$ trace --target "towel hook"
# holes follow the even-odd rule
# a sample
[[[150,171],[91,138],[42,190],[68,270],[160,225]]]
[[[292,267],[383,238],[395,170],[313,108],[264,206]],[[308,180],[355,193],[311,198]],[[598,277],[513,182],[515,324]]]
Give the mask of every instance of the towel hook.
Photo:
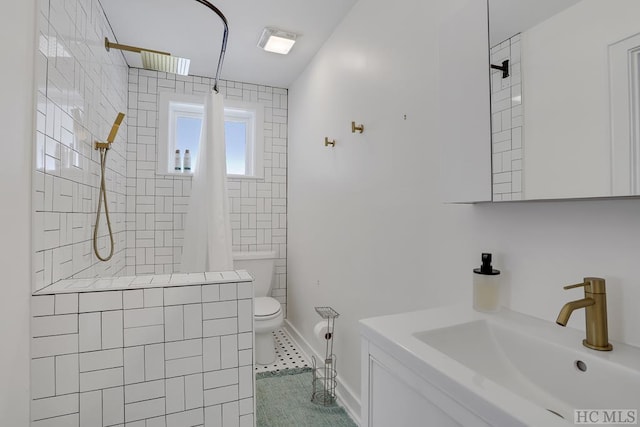
[[[364,125],[362,124],[356,125],[355,121],[352,121],[351,124],[351,129],[352,133],[356,133],[356,131],[361,134],[363,133],[364,129]]]
[[[509,77],[509,60],[504,60],[506,61],[503,61],[501,66],[491,64],[491,68],[494,69],[502,71],[502,77],[503,79]]]
[[[325,137],[324,142],[325,147],[328,146],[335,147],[336,141],[334,140],[329,140],[328,137]]]

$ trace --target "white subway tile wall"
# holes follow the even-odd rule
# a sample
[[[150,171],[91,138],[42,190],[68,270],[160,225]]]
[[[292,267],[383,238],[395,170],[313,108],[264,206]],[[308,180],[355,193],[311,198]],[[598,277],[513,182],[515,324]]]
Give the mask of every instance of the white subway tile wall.
[[[34,245],[33,290],[37,290],[57,281],[71,277],[113,276],[122,273],[125,267],[126,151],[127,121],[126,118],[109,153],[106,173],[107,193],[116,247],[115,254],[109,263],[99,262],[92,252],[92,237],[97,205],[100,172],[98,152],[93,149],[94,140],[104,141],[118,112],[127,112],[127,90],[128,68],[119,52],[108,52],[103,48],[105,36],[114,38],[98,0],[38,0],[37,16],[36,81],[36,124],[33,172],[33,241]],[[99,248],[103,254],[108,253],[107,228],[103,217],[99,230]]]
[[[180,93],[205,93],[212,89],[212,80],[204,77],[180,76],[129,68],[118,51],[107,52],[102,46],[104,37],[114,38],[98,0],[38,0],[37,104],[33,186],[34,292],[63,279],[169,273],[177,272],[181,258],[184,220],[188,207],[192,179],[186,176],[156,175],[158,123],[158,93],[165,91]],[[219,81],[219,90],[229,99],[257,102],[265,105],[264,138],[264,179],[231,178],[229,184],[233,246],[234,251],[277,250],[275,284],[271,295],[280,301],[286,314],[287,132],[287,89],[229,81]],[[116,248],[113,259],[107,263],[99,262],[93,253],[92,240],[99,190],[99,153],[93,149],[94,140],[105,140],[118,111],[126,112],[127,116],[108,155],[106,183]],[[108,250],[107,230],[103,214],[99,229],[99,249],[104,255]]]
[[[521,200],[523,189],[523,166],[522,161],[523,139],[523,118],[521,64],[521,51],[520,34],[518,34],[491,48],[491,64],[501,65],[504,60],[509,60],[509,77],[502,79],[502,71],[496,70],[491,70],[491,103],[492,125],[492,155],[493,201]]]
[[[32,296],[32,341],[32,425],[42,427],[63,426],[68,427],[121,426],[224,426],[253,425],[253,394],[254,386],[252,348],[253,321],[252,297],[221,302],[206,302],[212,285],[191,286],[57,295]],[[241,283],[229,283],[226,288],[237,288]],[[59,314],[59,307],[68,314]]]
[[[126,267],[127,275],[178,273],[181,260],[184,224],[191,190],[191,177],[173,174],[161,175],[156,174],[158,142],[159,93],[204,94],[212,90],[213,80],[205,77],[183,76],[133,68],[129,72],[129,90],[126,198],[127,202],[126,227],[127,232]],[[286,188],[287,166],[287,89],[221,80],[218,85],[220,92],[228,99],[256,102],[265,105],[263,131],[264,139],[264,179],[230,178],[228,183],[231,212],[233,251],[252,251],[275,250],[277,254],[275,281],[272,296],[280,301],[286,314],[286,239],[287,207]]]

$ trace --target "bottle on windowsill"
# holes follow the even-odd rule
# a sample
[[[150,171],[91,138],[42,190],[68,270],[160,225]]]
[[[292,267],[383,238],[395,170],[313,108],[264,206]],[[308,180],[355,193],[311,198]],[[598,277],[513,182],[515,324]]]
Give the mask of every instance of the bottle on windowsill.
[[[174,169],[175,172],[182,172],[182,163],[179,149],[178,148],[175,152],[175,156]]]
[[[184,154],[184,158],[183,167],[184,172],[191,172],[191,158],[190,154],[189,149],[186,149]]]

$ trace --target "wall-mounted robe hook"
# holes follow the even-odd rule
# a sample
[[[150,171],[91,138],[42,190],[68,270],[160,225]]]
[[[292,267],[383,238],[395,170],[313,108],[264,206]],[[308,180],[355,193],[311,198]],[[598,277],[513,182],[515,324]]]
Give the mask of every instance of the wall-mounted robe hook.
[[[351,125],[351,129],[352,133],[355,133],[356,131],[362,134],[364,130],[364,124],[356,125],[355,121],[352,121]]]
[[[503,79],[509,77],[509,60],[504,60],[506,61],[503,61],[501,66],[491,64],[491,68],[494,69],[502,71],[503,75],[502,76]]]
[[[336,141],[334,140],[329,140],[328,137],[325,137],[324,142],[325,147],[328,146],[335,147]]]

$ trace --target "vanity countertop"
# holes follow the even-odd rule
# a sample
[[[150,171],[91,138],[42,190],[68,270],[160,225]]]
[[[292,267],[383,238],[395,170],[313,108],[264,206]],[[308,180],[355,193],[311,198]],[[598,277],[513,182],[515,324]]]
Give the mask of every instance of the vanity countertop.
[[[637,399],[640,392],[640,348],[613,341],[614,351],[594,351],[583,346],[584,331],[560,327],[554,323],[504,309],[498,313],[488,314],[475,311],[466,305],[458,305],[360,320],[362,336],[382,349],[416,374],[465,405],[492,425],[525,425],[566,426],[574,416],[574,410],[623,408],[640,413],[640,404]],[[579,360],[585,367],[584,372],[575,365]],[[562,414],[564,421],[549,411],[557,415]]]
[[[162,287],[169,287],[212,284],[247,282],[253,280],[252,276],[245,270],[235,271],[163,274],[157,275],[127,276],[99,278],[83,278],[62,280],[52,284],[34,293],[33,295],[46,295],[66,293],[76,293],[106,291]]]

